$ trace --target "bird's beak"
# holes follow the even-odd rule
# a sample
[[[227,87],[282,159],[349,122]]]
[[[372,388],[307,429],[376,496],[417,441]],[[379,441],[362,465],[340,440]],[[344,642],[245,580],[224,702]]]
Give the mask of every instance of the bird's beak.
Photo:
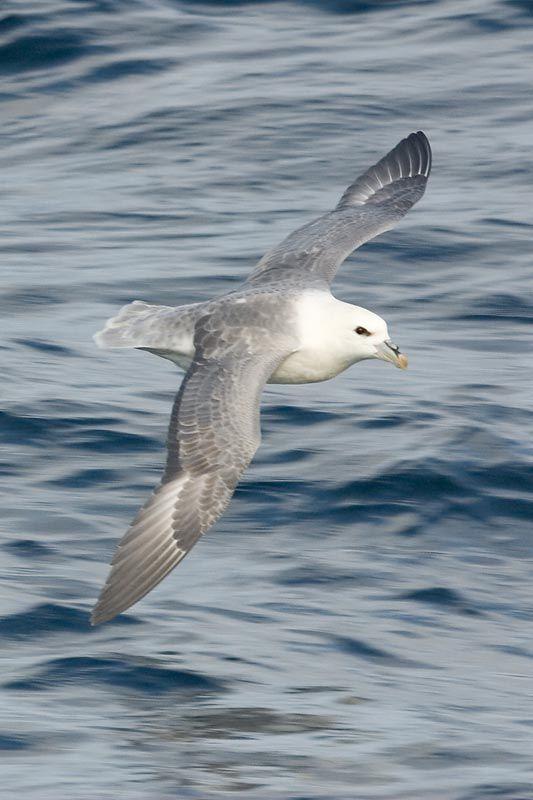
[[[391,362],[397,367],[401,369],[406,369],[408,365],[408,360],[407,356],[401,353],[398,346],[389,340],[384,341],[376,346],[376,357],[383,360]]]

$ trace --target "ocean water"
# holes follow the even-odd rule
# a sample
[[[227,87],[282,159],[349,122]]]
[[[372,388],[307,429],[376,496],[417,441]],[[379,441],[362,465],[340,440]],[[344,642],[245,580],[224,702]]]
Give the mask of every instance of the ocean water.
[[[0,761],[4,796],[35,800],[217,800],[528,800],[533,797],[533,462],[531,200],[533,10],[529,0],[302,0],[298,2],[207,2],[172,0],[3,0],[0,10],[1,209],[0,220],[3,391],[1,404]],[[180,376],[172,365],[143,352],[99,352],[90,337],[119,306],[134,299],[178,305],[233,290],[264,251],[298,225],[332,206],[348,182],[410,131],[425,129],[434,148],[434,170],[425,196],[398,227],[349,258],[333,285],[336,296],[380,312],[411,363],[405,374],[380,362],[360,364],[329,383],[299,387],[268,386],[263,400],[263,444],[225,515],[178,569],[141,603],[109,625],[91,629],[87,621],[116,543],[162,470],[167,419]]]

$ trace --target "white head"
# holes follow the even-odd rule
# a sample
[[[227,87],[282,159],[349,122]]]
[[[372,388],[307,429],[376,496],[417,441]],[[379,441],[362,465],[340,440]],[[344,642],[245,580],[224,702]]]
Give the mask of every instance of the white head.
[[[338,320],[336,325],[338,337],[340,323],[342,330],[343,349],[345,348],[352,364],[362,360],[374,358],[390,362],[400,369],[407,369],[408,359],[390,339],[386,322],[376,314],[364,308],[337,301],[335,307],[338,314]]]
[[[324,291],[310,290],[299,297],[297,302],[299,343],[298,349],[285,360],[271,377],[270,383],[302,383],[326,380],[333,377],[359,361],[376,358],[390,362],[399,368],[406,369],[407,359],[390,340],[385,321],[371,311],[340,301]]]

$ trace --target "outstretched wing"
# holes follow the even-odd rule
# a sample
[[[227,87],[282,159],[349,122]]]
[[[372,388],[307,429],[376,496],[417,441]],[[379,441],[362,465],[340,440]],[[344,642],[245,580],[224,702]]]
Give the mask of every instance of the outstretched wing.
[[[251,460],[260,442],[259,406],[261,392],[266,381],[286,354],[272,348],[272,342],[265,342],[265,348],[253,347],[252,341],[228,343],[223,336],[199,323],[196,339],[196,357],[185,377],[174,404],[169,430],[167,466],[161,483],[138,513],[119,545],[112,562],[111,571],[91,617],[93,625],[106,621],[133,605],[156,585],[182,560],[198,539],[220,516],[228,505],[240,476]]]
[[[423,195],[431,167],[431,149],[428,139],[420,130],[404,139],[382,159],[363,174],[346,190],[336,208],[295,231],[263,257],[247,281],[252,284],[276,282],[304,273],[310,278],[314,277],[331,282],[338,268],[352,251],[381,233],[392,228]]]

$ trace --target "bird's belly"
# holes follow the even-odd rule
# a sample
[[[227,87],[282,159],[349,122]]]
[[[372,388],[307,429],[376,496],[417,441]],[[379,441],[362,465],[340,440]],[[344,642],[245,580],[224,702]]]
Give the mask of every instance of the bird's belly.
[[[271,376],[267,383],[274,384],[298,384],[325,381],[337,375],[348,367],[352,363],[341,358],[332,357],[331,353],[322,352],[314,350],[301,350],[288,356]]]

